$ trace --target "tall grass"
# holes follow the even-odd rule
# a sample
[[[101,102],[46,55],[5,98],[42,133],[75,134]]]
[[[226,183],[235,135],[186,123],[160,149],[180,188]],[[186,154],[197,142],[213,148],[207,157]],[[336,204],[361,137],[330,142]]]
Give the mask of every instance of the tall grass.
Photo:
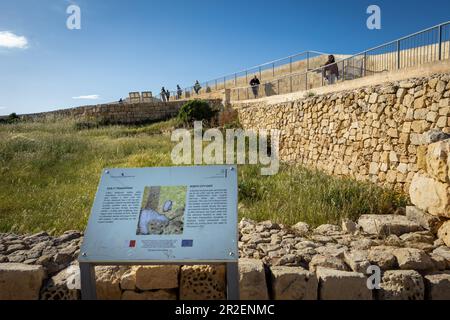
[[[0,125],[0,232],[35,232],[44,230],[56,234],[72,229],[84,230],[87,221],[102,169],[114,167],[147,167],[172,165],[170,155],[173,146],[169,136],[161,133],[168,132],[177,124],[172,120],[144,126],[108,126],[85,129],[74,121],[61,120],[57,121]],[[315,225],[330,222],[336,222],[343,217],[355,218],[364,213],[382,213],[389,212],[407,203],[404,197],[377,187],[369,183],[357,182],[351,179],[341,179],[328,176],[322,173],[302,168],[283,166],[277,175],[268,177],[260,176],[259,166],[243,165],[239,167],[239,215],[258,220],[269,219],[290,225],[302,220]]]

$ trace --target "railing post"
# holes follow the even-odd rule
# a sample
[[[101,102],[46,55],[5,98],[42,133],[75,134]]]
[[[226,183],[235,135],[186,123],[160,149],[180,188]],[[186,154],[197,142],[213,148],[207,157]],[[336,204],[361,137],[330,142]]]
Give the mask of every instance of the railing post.
[[[237,83],[237,75],[235,72],[234,77],[235,75],[234,79],[235,77],[235,81],[234,82],[236,83],[234,83],[236,87]]]
[[[290,92],[292,93],[293,88],[292,83],[292,75],[290,75]]]
[[[367,58],[367,52],[364,53],[363,68],[363,75],[365,78],[366,74]]]
[[[397,43],[397,69],[400,69],[401,66],[400,61],[400,40],[398,40]]]
[[[305,74],[305,90],[308,90],[308,70]]]
[[[215,79],[215,90],[217,90],[217,79]]]
[[[439,60],[442,60],[442,31],[443,25],[440,25],[439,28],[438,32],[439,44],[438,54]]]
[[[275,76],[274,70],[275,66],[275,65],[273,62],[272,64],[273,76]]]
[[[224,77],[224,89],[226,89],[226,77]]]
[[[245,71],[246,75],[246,85],[248,82],[248,71],[247,70]]]
[[[262,78],[261,67],[259,67],[259,78],[261,82],[262,80]]]
[[[292,57],[290,57],[290,73],[292,73]]]

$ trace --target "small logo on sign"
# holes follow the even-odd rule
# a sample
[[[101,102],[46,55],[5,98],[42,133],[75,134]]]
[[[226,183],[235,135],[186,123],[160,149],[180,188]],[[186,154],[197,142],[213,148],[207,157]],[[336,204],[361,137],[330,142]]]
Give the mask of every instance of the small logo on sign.
[[[130,240],[129,245],[130,248],[132,248],[136,247],[136,240]]]
[[[193,247],[193,240],[182,240],[181,246],[184,247]]]

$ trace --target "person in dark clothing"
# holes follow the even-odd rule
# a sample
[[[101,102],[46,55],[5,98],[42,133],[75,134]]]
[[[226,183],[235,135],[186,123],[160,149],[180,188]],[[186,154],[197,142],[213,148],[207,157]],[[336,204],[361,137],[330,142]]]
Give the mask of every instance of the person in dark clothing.
[[[329,85],[330,84],[334,84],[339,77],[339,72],[338,67],[336,62],[335,64],[335,59],[334,55],[330,55],[328,56],[328,60],[323,66],[323,77],[327,79]]]
[[[200,91],[201,87],[198,81],[198,79],[195,83],[194,87],[193,87],[196,94],[198,95],[199,91]]]
[[[182,95],[182,90],[180,86],[178,84],[177,87],[177,99],[180,99]]]
[[[253,79],[251,79],[250,84],[250,85],[252,88],[253,93],[255,98],[259,97],[258,96],[260,82],[256,75],[255,75]]]
[[[164,102],[166,102],[166,91],[164,87],[162,87],[161,92],[161,100]]]
[[[123,103],[123,99],[121,98],[120,97],[119,104],[122,104]]]
[[[170,91],[168,90],[166,90],[166,93],[167,101],[171,100],[170,99]]]

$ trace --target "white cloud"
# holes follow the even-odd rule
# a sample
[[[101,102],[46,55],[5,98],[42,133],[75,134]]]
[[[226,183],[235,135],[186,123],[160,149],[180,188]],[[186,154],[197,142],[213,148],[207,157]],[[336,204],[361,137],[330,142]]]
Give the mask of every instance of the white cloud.
[[[92,100],[96,100],[100,99],[100,96],[98,94],[94,94],[92,95],[84,95],[80,96],[72,97],[72,99],[79,99]]]
[[[23,36],[19,36],[9,31],[0,31],[0,47],[13,48],[25,49],[28,48],[28,40]]]
[[[0,110],[6,109],[6,107],[4,107],[0,106]]]

